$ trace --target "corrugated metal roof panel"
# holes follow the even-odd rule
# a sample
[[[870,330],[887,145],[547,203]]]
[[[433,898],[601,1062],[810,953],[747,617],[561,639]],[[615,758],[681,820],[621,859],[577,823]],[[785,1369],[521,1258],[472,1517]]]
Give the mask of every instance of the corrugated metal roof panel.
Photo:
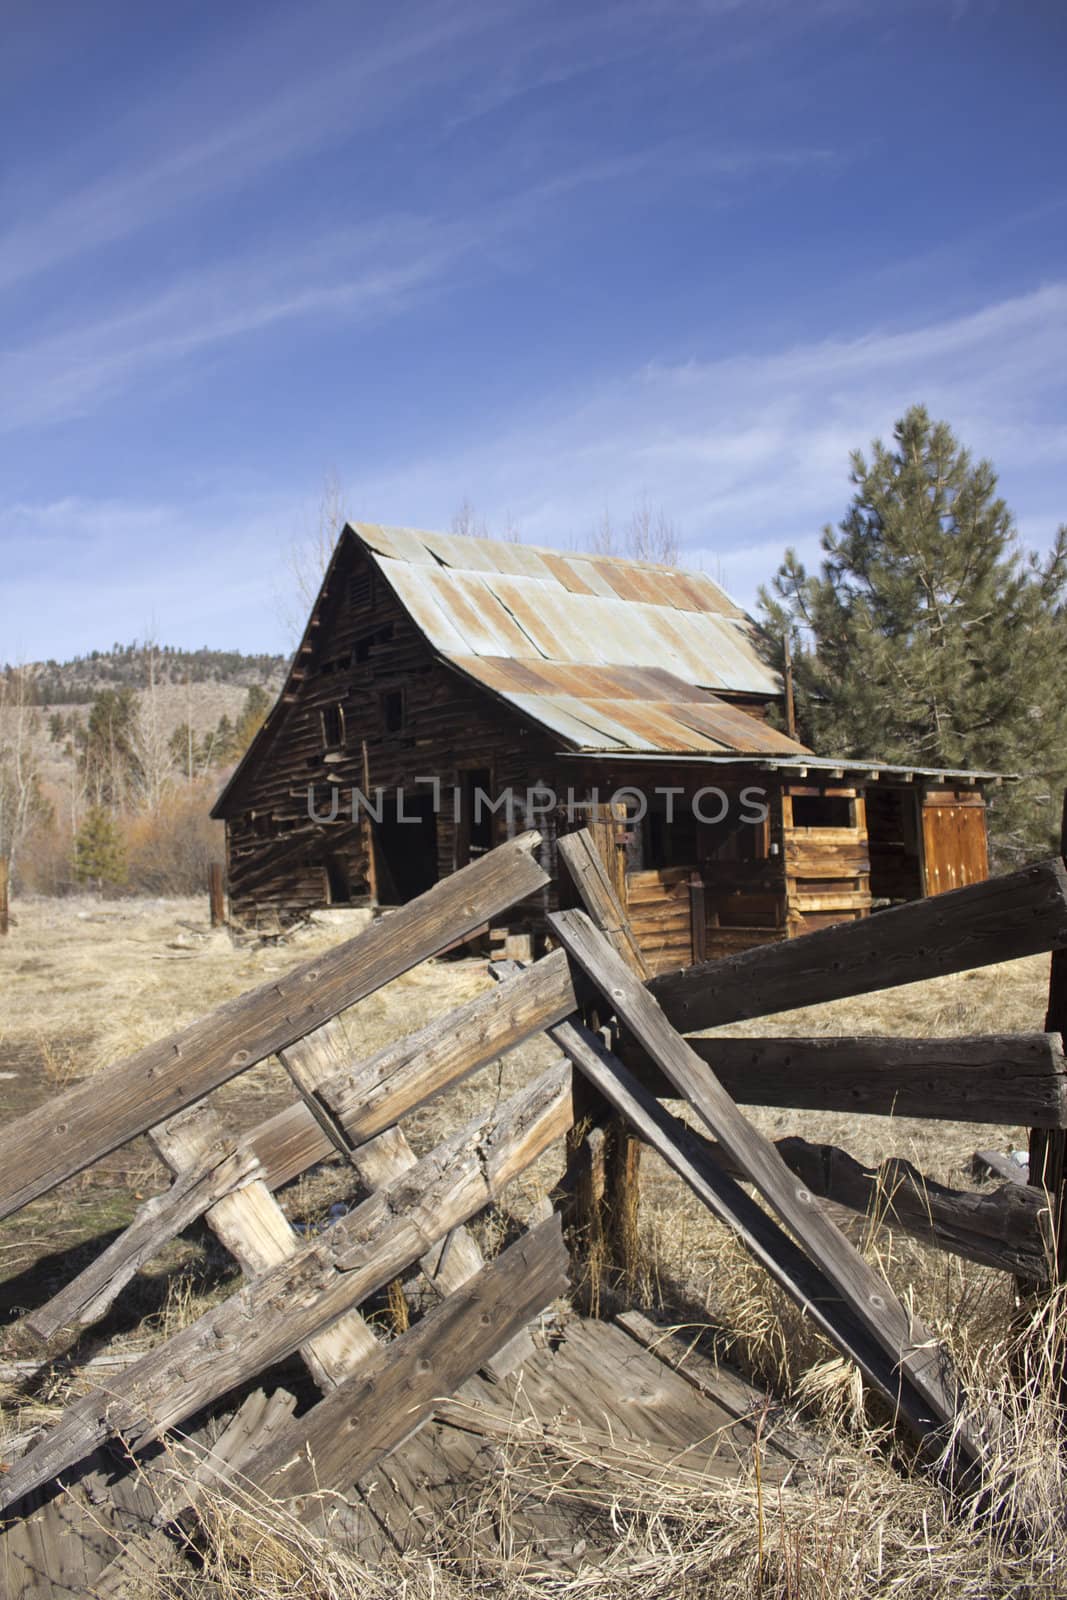
[[[552,725],[558,732],[591,716],[593,728],[634,748],[703,749],[725,731],[701,718],[685,720],[665,709],[680,701],[695,702],[706,688],[772,696],[780,693],[780,682],[756,654],[750,622],[707,576],[613,558],[540,551],[519,545],[361,524],[357,532],[431,644],[445,657],[495,659],[493,689],[508,696],[533,694],[555,702]],[[553,670],[538,676],[505,671],[502,662]],[[738,739],[753,738],[745,720],[734,725]],[[648,706],[646,727],[632,707]],[[561,680],[559,668],[582,670]],[[628,710],[607,710],[617,702],[628,702]]]
[[[440,606],[431,583],[432,570],[400,560],[379,558],[380,569],[419,628],[434,647],[446,656],[467,653],[469,648],[466,640]]]
[[[807,753],[802,745],[704,690],[697,689],[663,670],[551,662],[518,662],[508,658],[469,655],[452,657],[452,664],[544,726],[585,750],[621,749],[651,753],[727,753],[740,750],[767,754],[782,753],[801,758]]]

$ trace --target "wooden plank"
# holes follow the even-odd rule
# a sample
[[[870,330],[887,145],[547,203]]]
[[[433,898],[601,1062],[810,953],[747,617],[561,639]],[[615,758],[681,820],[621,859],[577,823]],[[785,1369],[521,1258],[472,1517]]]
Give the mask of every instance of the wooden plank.
[[[55,1428],[0,1480],[0,1508],[74,1464],[111,1433],[121,1433],[136,1450],[221,1394],[291,1354],[412,1263],[497,1196],[569,1127],[574,1118],[570,1067],[561,1062],[503,1104],[459,1130],[395,1182],[375,1194],[277,1266],[269,1269],[118,1375],[105,1392],[97,1390],[70,1405]]]
[[[103,1317],[127,1282],[173,1238],[226,1195],[248,1183],[261,1170],[251,1150],[238,1151],[232,1140],[214,1145],[200,1162],[178,1176],[168,1191],[150,1198],[139,1208],[130,1226],[52,1299],[23,1318],[23,1324],[45,1341],[67,1326],[88,1326]]]
[[[492,851],[348,941],[220,1007],[202,1019],[70,1089],[0,1130],[0,1217],[8,1215],[99,1158],[315,1028],[492,915],[500,913],[549,881],[531,853],[542,837],[533,830]]]
[[[267,1449],[245,1465],[263,1495],[292,1502],[295,1514],[311,1519],[322,1509],[317,1497],[324,1491],[346,1487],[369,1470],[403,1438],[430,1418],[438,1401],[454,1391],[549,1303],[567,1290],[567,1259],[556,1215],[523,1236],[379,1354],[371,1364],[288,1427]]]
[[[691,959],[694,964],[703,963],[707,957],[707,916],[704,883],[699,870],[694,870],[690,877],[689,884],[691,934]]]
[[[499,985],[353,1067],[341,1068],[319,1084],[316,1093],[342,1125],[353,1148],[426,1101],[573,1011],[577,1005],[567,957],[557,950]]]
[[[819,1208],[809,1190],[799,1186],[770,1141],[746,1121],[729,1095],[671,1026],[647,990],[636,981],[582,912],[555,912],[549,920],[566,948],[612,1003],[618,1015],[694,1108],[727,1152],[821,1268],[858,1319],[914,1387],[934,1418],[954,1430],[958,1443],[973,1460],[982,1453],[971,1426],[961,1417],[958,1385],[945,1353],[917,1318],[911,1317],[885,1282]]]
[[[1031,1118],[1031,1131],[1029,1139],[1029,1182],[1040,1188],[1049,1198],[1055,1247],[1053,1280],[1056,1285],[1067,1282],[1067,1133],[1059,1129],[1053,1133]],[[1067,950],[1052,951],[1050,966],[1047,1008],[1045,1025],[1047,1030],[1060,1036],[1061,1042],[1067,1034]],[[1067,856],[1067,790],[1063,795],[1060,841],[1061,856]],[[1024,1293],[1033,1287],[1023,1282],[1019,1286]]]
[[[671,1022],[687,1032],[882,989],[1067,946],[1067,870],[1059,858],[933,898],[890,909],[859,922],[826,929],[786,942],[770,944],[686,971],[654,978],[649,988]]]
[[[787,1167],[814,1194],[850,1210],[876,1217],[879,1222],[964,1258],[1038,1282],[1047,1281],[1051,1239],[1048,1201],[1042,1192],[1016,1180],[991,1194],[955,1190],[923,1176],[910,1162],[900,1158],[887,1159],[878,1169],[866,1168],[839,1148],[790,1137],[775,1141],[775,1147]],[[719,1146],[709,1145],[709,1154],[729,1173],[744,1178],[742,1171]]]
[[[624,960],[643,978],[650,975],[626,912],[609,877],[607,868],[589,830],[584,828],[557,839],[557,849],[588,912]]]
[[[712,1400],[738,1420],[758,1427],[760,1442],[798,1462],[814,1462],[825,1458],[825,1444],[793,1423],[769,1393],[752,1384],[733,1368],[705,1354],[699,1346],[700,1327],[657,1322],[643,1311],[632,1309],[616,1315],[616,1322],[628,1335],[690,1383],[697,1392]]]
[[[280,1054],[284,1064],[310,1101],[318,1102],[319,1089],[335,1074],[347,1071],[352,1053],[342,1021],[334,1019]],[[396,1125],[387,1127],[368,1142],[350,1150],[349,1159],[365,1185],[372,1191],[397,1180],[416,1165],[416,1158],[403,1131]],[[468,1281],[485,1264],[482,1253],[470,1230],[460,1226],[422,1258],[420,1264],[430,1284],[443,1297]],[[492,1372],[499,1377],[533,1353],[528,1334],[523,1333],[505,1349]]]
[[[757,1260],[835,1344],[853,1359],[868,1379],[921,1436],[935,1426],[929,1409],[859,1318],[855,1316],[824,1272],[799,1249],[783,1230],[708,1154],[707,1144],[668,1111],[586,1027],[568,1021],[552,1029],[552,1037],[569,1058],[631,1123],[645,1141],[652,1145],[719,1219],[732,1228]]]
[[[850,1112],[1050,1128],[1067,1128],[1067,1065],[1058,1034],[972,1036],[952,1039],[865,1036],[763,1037],[687,1036],[693,1052],[709,1065],[731,1096],[742,1104]]]
[[[205,1219],[251,1280],[292,1259],[301,1250],[301,1242],[265,1182],[258,1179],[223,1197],[205,1214]],[[378,1339],[357,1311],[350,1308],[332,1324],[310,1338],[301,1348],[301,1354],[319,1387],[327,1389],[339,1382],[378,1349]],[[221,1127],[214,1108],[199,1106],[187,1110],[152,1132],[151,1142],[173,1171],[205,1158],[221,1138]]]

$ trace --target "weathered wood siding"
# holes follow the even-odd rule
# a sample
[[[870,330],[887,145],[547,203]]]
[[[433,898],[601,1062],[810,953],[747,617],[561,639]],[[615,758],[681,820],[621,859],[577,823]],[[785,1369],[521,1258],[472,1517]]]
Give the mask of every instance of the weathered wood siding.
[[[411,808],[432,801],[431,777],[442,783],[442,806],[433,823],[436,876],[443,877],[462,864],[463,828],[455,824],[451,790],[466,768],[488,772],[494,793],[511,786],[521,797],[536,781],[551,781],[556,744],[439,661],[364,552],[359,551],[338,566],[309,643],[300,651],[287,710],[272,738],[267,739],[227,800],[228,875],[232,914],[244,922],[284,921],[347,896],[349,904],[370,904],[374,898],[388,905],[406,897],[390,882],[388,855],[376,841],[374,883],[369,855],[372,828],[365,817],[352,821],[351,791],[405,788]],[[521,805],[509,820],[501,810],[493,820],[493,843],[526,825]],[[402,695],[401,727],[388,731],[386,695]],[[329,822],[331,786],[340,791],[336,818]],[[421,829],[404,827],[401,837],[416,846]],[[309,784],[312,788],[318,821],[308,815]]]

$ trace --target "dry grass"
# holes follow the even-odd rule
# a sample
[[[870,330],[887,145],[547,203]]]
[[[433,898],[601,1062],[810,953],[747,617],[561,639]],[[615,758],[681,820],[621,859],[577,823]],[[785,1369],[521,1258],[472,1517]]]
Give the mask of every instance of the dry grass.
[[[856,1220],[852,1236],[950,1344],[978,1404],[996,1403],[1008,1419],[980,1493],[954,1501],[929,1472],[912,1471],[894,1455],[884,1415],[863,1397],[853,1373],[658,1159],[646,1153],[643,1161],[639,1282],[626,1293],[714,1339],[746,1371],[803,1412],[827,1443],[818,1469],[781,1490],[762,1487],[756,1464],[733,1485],[649,1476],[623,1458],[597,1480],[578,1440],[551,1429],[533,1445],[518,1428],[490,1482],[461,1489],[432,1546],[371,1571],[290,1518],[284,1507],[219,1500],[204,1517],[201,1575],[160,1580],[154,1592],[235,1600],[365,1596],[367,1600],[485,1595],[531,1600],[592,1594],[648,1600],[679,1596],[772,1596],[798,1600],[871,1596],[1038,1597],[1067,1594],[1058,1563],[1064,1523],[1060,1415],[1052,1377],[1061,1358],[1063,1308],[1052,1304],[1021,1332],[1011,1279]],[[339,939],[338,927],[311,928],[286,945],[235,948],[225,935],[210,935],[202,901],[102,902],[20,902],[18,926],[0,949],[0,1070],[0,1104],[18,1111]],[[1042,1028],[1048,961],[1036,958],[723,1030],[727,1032],[953,1034]],[[124,1224],[140,1196],[162,1185],[147,1150],[134,1145],[0,1227],[0,1275],[26,1273],[45,1254],[96,1239],[102,1228]],[[1025,1144],[1025,1130],[760,1109],[752,1117],[772,1137],[790,1133],[840,1145],[868,1164],[903,1155],[938,1181],[970,1187],[969,1156],[985,1143],[1005,1150]],[[233,1286],[232,1266],[206,1235],[183,1240],[126,1291],[144,1321],[100,1328],[110,1350],[163,1337]],[[372,996],[344,1018],[354,1054],[365,1055],[490,985],[481,963],[429,963]],[[521,1543],[492,1556],[476,1530],[506,1527],[519,1505],[570,1494],[590,1526],[610,1530],[611,1559],[572,1573],[544,1569]],[[553,1056],[551,1046],[536,1040],[411,1118],[411,1139],[420,1152],[488,1100],[505,1095]],[[250,1125],[290,1095],[279,1067],[266,1063],[216,1097],[231,1124]],[[77,1385],[52,1377],[9,1398],[3,1427],[12,1433],[48,1420]],[[291,1217],[315,1223],[342,1191],[337,1167],[308,1175],[282,1197]],[[507,1207],[523,1219],[559,1175],[563,1152],[555,1150],[516,1186]],[[501,1213],[478,1224],[486,1246],[494,1249],[508,1222]],[[28,1353],[9,1330],[0,1357]],[[610,1307],[615,1287],[607,1281],[601,1299]]]

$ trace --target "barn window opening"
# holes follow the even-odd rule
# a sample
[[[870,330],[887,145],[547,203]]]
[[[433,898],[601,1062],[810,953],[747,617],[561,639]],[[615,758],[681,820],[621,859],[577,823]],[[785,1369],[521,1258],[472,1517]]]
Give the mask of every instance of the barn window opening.
[[[381,695],[381,709],[384,732],[395,735],[403,730],[405,719],[404,690],[399,688],[386,691]]]
[[[854,826],[854,801],[847,797],[817,794],[813,795],[793,795],[792,800],[793,826],[797,828],[850,828]]]
[[[337,749],[344,745],[345,728],[343,707],[338,703],[323,708],[320,713],[323,743],[326,749]]]

